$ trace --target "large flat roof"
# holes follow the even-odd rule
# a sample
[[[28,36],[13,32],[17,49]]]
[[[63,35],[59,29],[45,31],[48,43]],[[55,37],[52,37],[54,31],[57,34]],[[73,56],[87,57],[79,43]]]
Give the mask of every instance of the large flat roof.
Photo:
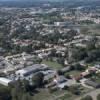
[[[35,64],[26,68],[24,68],[20,70],[16,71],[16,73],[22,73],[22,74],[33,71],[39,69],[43,68],[43,66],[39,64]]]
[[[0,77],[0,81],[4,82],[5,83],[10,83],[11,81],[12,80],[2,77]]]

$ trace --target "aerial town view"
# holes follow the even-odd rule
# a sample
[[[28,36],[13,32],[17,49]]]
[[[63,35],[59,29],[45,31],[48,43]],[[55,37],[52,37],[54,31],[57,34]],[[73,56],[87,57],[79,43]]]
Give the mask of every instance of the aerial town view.
[[[100,100],[100,0],[0,0],[0,100]]]

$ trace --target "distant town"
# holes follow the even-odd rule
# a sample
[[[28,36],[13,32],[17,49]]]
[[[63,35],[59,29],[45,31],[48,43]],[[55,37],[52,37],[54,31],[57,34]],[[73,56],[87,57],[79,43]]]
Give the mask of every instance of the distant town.
[[[92,5],[83,3],[83,5],[79,2],[70,4],[70,2],[66,3],[66,2],[61,3],[55,2],[49,3],[51,2],[47,2],[39,3],[39,2],[29,7],[23,4],[24,5],[18,4],[22,7],[16,6],[14,7],[9,4],[5,6],[1,3],[0,8],[0,100],[100,100],[100,6],[94,6],[97,4]],[[28,4],[31,5],[31,3]]]

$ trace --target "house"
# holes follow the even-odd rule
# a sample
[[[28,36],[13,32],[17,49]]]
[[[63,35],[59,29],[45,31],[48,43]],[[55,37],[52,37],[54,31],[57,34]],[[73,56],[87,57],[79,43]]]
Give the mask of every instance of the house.
[[[80,75],[81,77],[85,77],[91,74],[90,73],[87,69],[86,71],[81,73]]]
[[[47,58],[49,54],[50,53],[39,53],[38,56],[39,58],[44,59],[42,58]]]
[[[100,65],[95,65],[94,67],[98,69],[100,69]]]

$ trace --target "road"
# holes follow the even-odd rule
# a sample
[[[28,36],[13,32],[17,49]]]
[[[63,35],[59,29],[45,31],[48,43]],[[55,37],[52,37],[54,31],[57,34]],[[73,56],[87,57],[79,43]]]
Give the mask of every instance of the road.
[[[92,96],[93,100],[98,100],[96,98],[99,93],[100,95],[100,89],[95,89],[95,90],[88,93],[84,95],[83,96],[76,99],[74,100],[79,100],[83,97],[87,96],[88,95]]]

